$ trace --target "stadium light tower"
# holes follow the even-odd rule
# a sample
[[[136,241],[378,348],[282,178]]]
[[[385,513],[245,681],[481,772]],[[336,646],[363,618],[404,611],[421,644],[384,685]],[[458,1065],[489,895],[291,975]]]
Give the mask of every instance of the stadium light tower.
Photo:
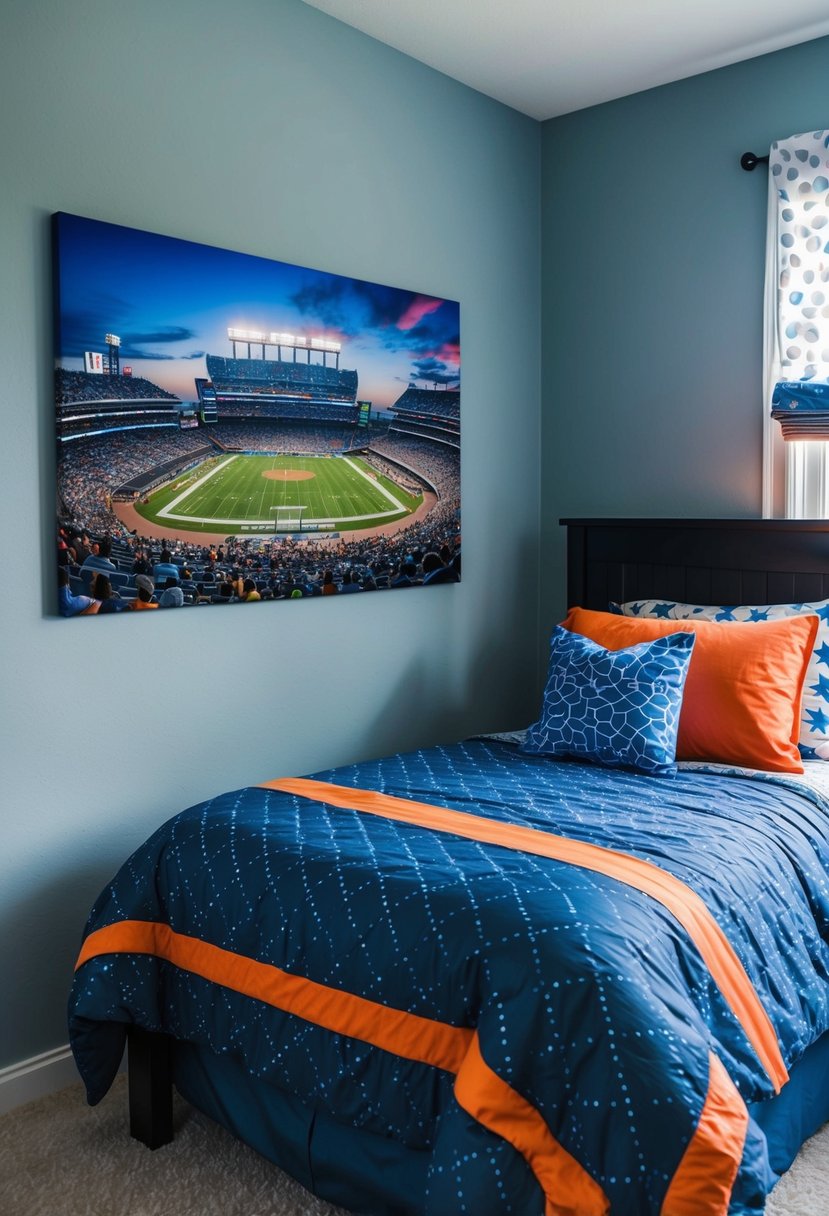
[[[111,374],[120,375],[120,348],[121,340],[120,336],[111,333],[107,333],[104,338],[108,345],[109,369]]]
[[[267,347],[276,347],[278,361],[282,362],[282,347],[293,351],[293,363],[297,362],[297,350],[307,352],[307,361],[310,365],[312,351],[322,352],[323,366],[328,366],[326,357],[330,354],[335,358],[335,366],[339,370],[339,361],[342,344],[326,338],[301,336],[283,332],[267,332],[228,327],[227,333],[232,345],[234,360],[237,356],[236,342],[247,345],[247,357],[251,359],[251,344],[261,345],[263,360],[267,358]]]

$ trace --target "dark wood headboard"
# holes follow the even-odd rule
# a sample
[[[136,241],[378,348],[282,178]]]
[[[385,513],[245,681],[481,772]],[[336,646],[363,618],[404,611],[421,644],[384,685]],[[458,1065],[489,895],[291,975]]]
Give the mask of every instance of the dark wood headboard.
[[[702,604],[757,604],[816,600],[829,597],[829,520],[695,519],[567,519],[559,521],[567,528],[567,603],[606,611],[609,602],[643,598],[662,598]]]

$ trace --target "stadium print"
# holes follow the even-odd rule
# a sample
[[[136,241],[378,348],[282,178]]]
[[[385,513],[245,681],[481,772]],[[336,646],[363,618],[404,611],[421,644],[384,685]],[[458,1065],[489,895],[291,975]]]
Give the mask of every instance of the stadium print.
[[[456,582],[460,577],[460,375],[459,304],[452,301],[58,212],[53,218],[59,609],[64,616],[326,596]]]

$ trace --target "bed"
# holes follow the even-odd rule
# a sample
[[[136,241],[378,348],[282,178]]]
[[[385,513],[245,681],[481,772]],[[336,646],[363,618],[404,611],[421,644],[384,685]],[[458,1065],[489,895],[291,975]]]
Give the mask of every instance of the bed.
[[[501,1216],[650,1216],[742,1216],[763,1211],[766,1195],[806,1139],[829,1115],[829,765],[818,759],[792,765],[792,736],[779,744],[776,770],[756,771],[736,757],[706,756],[649,770],[529,749],[531,734],[487,737],[232,791],[175,816],[134,853],[97,901],[87,926],[70,1001],[70,1035],[90,1103],[108,1091],[128,1040],[132,1132],[153,1148],[171,1138],[171,1087],[333,1204],[375,1216]],[[829,596],[829,528],[820,522],[568,520],[568,601],[605,618],[610,602],[628,606],[617,627],[645,629],[648,661],[675,664],[682,712],[702,650],[747,638],[756,662],[779,651],[804,686],[821,619],[808,608]],[[700,605],[795,605],[784,621],[726,625],[663,623],[669,600]],[[632,619],[659,596],[656,613],[645,623]]]

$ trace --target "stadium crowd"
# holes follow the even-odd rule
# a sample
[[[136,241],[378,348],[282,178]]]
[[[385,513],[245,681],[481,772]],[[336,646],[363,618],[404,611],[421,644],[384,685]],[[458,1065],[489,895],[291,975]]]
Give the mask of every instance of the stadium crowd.
[[[259,452],[281,452],[323,455],[350,447],[353,436],[353,428],[294,425],[282,425],[278,420],[255,422],[246,419],[239,422],[218,422],[207,427],[208,435],[226,449]]]
[[[409,411],[420,414],[460,420],[460,390],[431,390],[421,389],[410,386],[392,406],[394,411]]]
[[[163,463],[180,457],[183,464],[189,456],[205,446],[203,433],[199,431],[187,432],[172,428],[153,428],[148,430],[115,432],[102,436],[75,440],[68,444],[62,444],[58,456],[58,483],[65,513],[71,519],[83,521],[85,527],[96,532],[125,534],[127,530],[110,511],[111,494],[126,481]]]
[[[183,541],[160,542],[133,535],[95,539],[93,534],[61,525],[58,535],[59,607],[64,616],[149,608],[301,598],[459,581],[461,564],[460,534],[457,519],[449,514],[417,523],[392,536],[379,536],[357,541],[340,540],[333,545],[294,537],[271,539],[234,537],[222,545],[193,545]]]
[[[404,436],[409,435],[414,437],[421,435],[425,438],[430,438],[439,443],[459,449],[460,443],[460,430],[433,424],[406,420],[402,422],[398,419],[390,428],[390,433]]]
[[[217,390],[236,389],[240,382],[246,385],[262,384],[274,389],[283,390],[310,385],[338,391],[347,399],[353,400],[357,392],[358,379],[356,371],[303,361],[247,358],[233,358],[207,354],[206,361],[207,373]]]
[[[58,406],[110,400],[166,400],[176,402],[179,398],[143,377],[118,375],[103,375],[57,368],[55,372],[55,401]]]
[[[372,440],[370,451],[417,472],[421,468],[425,470],[428,481],[436,487],[442,501],[459,505],[460,491],[460,466],[458,449],[444,447],[416,437],[404,436],[391,432],[382,438]],[[394,474],[399,478],[399,468]]]
[[[358,411],[355,402],[323,402],[307,400],[287,400],[283,398],[275,398],[263,395],[261,400],[254,400],[252,394],[242,402],[233,402],[220,398],[217,406],[220,420],[231,419],[235,417],[245,420],[263,418],[312,421],[321,419],[329,422],[350,423],[356,426]]]

